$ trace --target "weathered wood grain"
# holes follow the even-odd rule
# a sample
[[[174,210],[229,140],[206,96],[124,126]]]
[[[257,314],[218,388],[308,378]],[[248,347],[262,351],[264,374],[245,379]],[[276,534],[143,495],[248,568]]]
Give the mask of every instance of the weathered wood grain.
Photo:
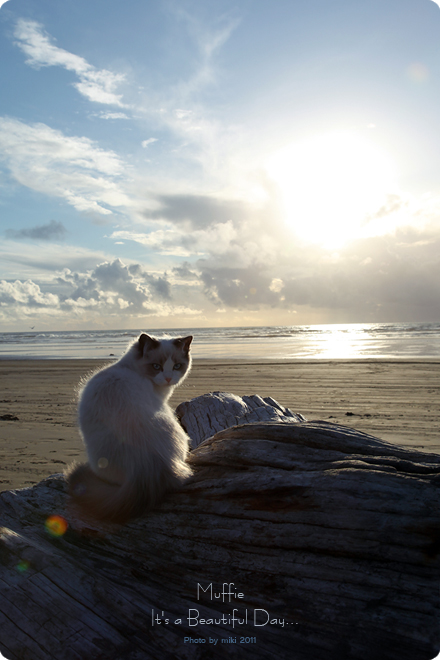
[[[440,456],[409,451],[347,428],[322,422],[304,422],[273,402],[253,398],[248,401],[216,393],[185,407],[186,427],[193,434],[189,420],[194,409],[197,432],[236,422],[244,408],[273,408],[268,414],[283,421],[259,422],[226,428],[198,446],[189,457],[196,473],[182,491],[169,496],[158,510],[122,528],[100,527],[88,522],[79,523],[68,509],[63,476],[56,474],[32,488],[0,494],[0,650],[9,659],[129,659],[277,658],[292,660],[429,660],[439,652]],[[70,526],[62,536],[51,536],[44,527],[48,516],[56,514],[68,519]],[[237,596],[216,599],[226,583]],[[240,620],[248,616],[248,624],[232,622],[233,609]]]
[[[267,421],[291,423],[306,421],[300,413],[292,413],[289,409],[282,406],[271,397],[262,398],[257,395],[239,397],[231,393],[219,392],[214,392],[194,398],[190,401],[184,402],[177,406],[176,411],[178,418],[190,437],[192,448],[196,448],[202,442],[220,431],[233,426]]]

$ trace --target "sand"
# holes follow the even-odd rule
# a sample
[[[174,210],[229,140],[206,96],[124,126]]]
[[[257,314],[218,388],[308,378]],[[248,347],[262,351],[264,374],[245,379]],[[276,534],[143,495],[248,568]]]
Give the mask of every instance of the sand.
[[[388,361],[381,360],[268,362],[217,361],[199,360],[194,362],[191,374],[182,386],[176,390],[171,400],[172,406],[209,391],[228,391],[238,395],[255,394],[271,396],[283,405],[311,420],[319,419],[345,425],[397,444],[440,454],[440,360]],[[33,485],[48,475],[61,472],[72,460],[86,460],[75,418],[75,388],[82,377],[99,367],[103,362],[87,360],[2,360],[0,364],[0,491]]]

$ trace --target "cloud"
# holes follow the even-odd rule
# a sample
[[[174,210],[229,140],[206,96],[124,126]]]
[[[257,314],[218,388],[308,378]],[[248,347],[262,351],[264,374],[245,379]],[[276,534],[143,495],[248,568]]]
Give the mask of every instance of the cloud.
[[[208,258],[213,268],[221,268],[225,266],[243,268],[255,263],[276,263],[280,251],[287,249],[292,237],[286,232],[275,203],[271,199],[258,205],[235,200],[219,199],[209,196],[189,195],[161,195],[154,199],[161,204],[160,208],[143,211],[144,217],[162,224],[162,228],[145,232],[126,230],[117,231],[112,234],[113,239],[133,240],[149,247],[159,253],[187,257],[195,256]]]
[[[175,277],[185,281],[198,280],[200,275],[191,268],[191,264],[188,262],[184,262],[180,265],[172,268],[172,272]]]
[[[439,285],[429,283],[434,273],[440,273],[440,228],[433,222],[438,216],[438,200],[434,199],[412,209],[404,196],[390,195],[382,207],[367,221],[390,225],[390,232],[349,242],[335,252],[328,252],[325,248],[308,243],[295,235],[294,229],[283,223],[275,198],[262,202],[260,206],[203,195],[162,194],[154,199],[161,206],[143,212],[144,218],[159,224],[160,229],[143,231],[126,230],[113,232],[112,238],[132,240],[149,247],[157,253],[186,257],[184,264],[171,269],[171,284],[185,287],[186,296],[190,288],[196,297],[203,293],[207,303],[231,310],[261,310],[261,321],[270,318],[270,309],[287,314],[300,307],[313,311],[314,318],[345,321],[386,319],[387,309],[396,318],[432,318],[440,292]],[[405,229],[397,229],[393,217],[409,222]],[[418,226],[409,226],[416,211]]]
[[[172,230],[160,230],[150,233],[131,231],[133,230],[117,230],[112,233],[110,239],[123,239],[122,242],[126,240],[132,241],[148,247],[163,255],[188,256],[192,253],[180,245],[182,234]],[[116,240],[115,243],[120,243],[120,240]]]
[[[74,83],[74,87],[84,96],[92,102],[125,107],[121,100],[122,96],[115,94],[115,90],[125,79],[124,74],[116,74],[105,69],[99,70],[92,66],[83,58],[58,47],[54,45],[49,35],[44,31],[43,26],[35,21],[23,19],[18,19],[14,33],[17,45],[28,56],[27,63],[36,68],[54,66],[60,66],[75,73],[79,77],[79,82]]]
[[[151,200],[161,204],[160,208],[143,211],[143,217],[154,221],[154,225],[149,223],[149,228],[119,229],[113,232],[110,237],[116,241],[134,241],[149,248],[158,254],[189,258],[193,257],[204,258],[204,263],[209,263],[212,268],[220,269],[226,266],[233,268],[245,268],[254,264],[264,263],[269,264],[276,263],[280,249],[280,241],[283,249],[290,243],[273,202],[257,205],[235,200],[219,199],[205,195],[168,195],[157,196]],[[156,223],[162,228],[154,229]]]
[[[30,280],[0,281],[0,317],[6,320],[13,318],[18,319],[33,316],[38,309],[51,317],[55,316],[69,318],[87,315],[101,322],[104,317],[129,317],[138,318],[146,315],[165,316],[181,312],[187,315],[198,315],[198,310],[175,304],[171,297],[171,286],[166,275],[148,272],[139,264],[126,265],[119,259],[99,263],[92,269],[86,272],[74,271],[66,268],[50,280],[45,276],[45,282]]]
[[[51,220],[48,224],[19,230],[7,229],[6,234],[7,238],[17,239],[19,240],[28,238],[36,240],[50,241],[64,238],[67,233],[66,229],[62,223],[57,221]]]
[[[33,241],[15,240],[11,238],[7,240],[0,241],[0,278],[10,280],[21,279],[28,279],[40,282],[42,277],[50,280],[54,273],[61,272],[65,268],[80,272],[90,271],[99,263],[110,261],[115,257],[101,250],[94,250],[89,248],[72,245],[67,242],[60,243],[55,241],[40,241],[36,250]]]
[[[381,219],[385,217],[389,216],[399,211],[403,208],[408,205],[408,201],[404,200],[401,196],[394,194],[388,194],[386,197],[385,203],[373,214],[365,218],[364,223],[365,225],[372,220],[377,219]]]
[[[245,268],[237,268],[221,267],[213,268],[202,262],[198,262],[201,272],[201,279],[205,287],[205,294],[216,304],[220,302],[230,307],[237,308],[258,308],[262,305],[269,306],[274,306],[280,303],[280,295],[271,287],[273,278],[269,270],[258,264],[253,264]]]
[[[71,289],[64,299],[64,303],[72,306],[79,304],[84,307],[88,303],[93,306],[122,309],[126,313],[144,313],[148,310],[152,311],[157,303],[157,299],[170,300],[171,296],[170,284],[165,275],[159,276],[146,272],[140,264],[125,265],[120,259],[116,259],[111,262],[103,262],[87,273],[73,273],[67,268],[58,280],[59,284],[67,284]]]
[[[329,321],[343,318],[346,322],[358,320],[370,321],[405,320],[434,320],[440,297],[440,234],[439,230],[421,231],[406,227],[392,235],[363,239],[347,246],[338,253],[330,254],[318,247],[287,252],[280,247],[278,259],[268,262],[255,262],[242,267],[230,267],[225,254],[221,266],[219,259],[200,259],[197,263],[197,270],[203,283],[206,296],[215,304],[238,310],[274,308],[286,311],[301,308],[318,310]]]
[[[129,273],[134,277],[143,279],[148,285],[150,290],[158,296],[165,299],[171,299],[171,286],[169,281],[166,276],[157,276],[147,272],[138,264],[128,266]]]
[[[58,296],[51,293],[43,293],[39,285],[29,280],[22,282],[18,280],[14,282],[9,282],[5,280],[0,280],[0,307],[16,304],[27,307],[36,308],[58,306],[59,302]]]
[[[125,264],[118,259],[102,260],[83,270],[65,269],[51,276],[43,269],[44,279],[36,277],[2,281],[0,288],[0,316],[5,319],[24,318],[37,314],[38,310],[69,322],[74,318],[89,319],[100,326],[112,318],[116,328],[122,318],[126,327],[138,325],[136,320],[146,316],[165,317],[179,313],[186,315],[215,314],[217,309],[243,312],[247,310],[260,315],[252,317],[255,321],[269,323],[275,319],[282,323],[282,315],[298,311],[322,322],[337,322],[411,320],[435,320],[440,294],[440,230],[421,231],[408,228],[393,235],[363,239],[331,254],[317,246],[308,250],[295,246],[280,245],[274,258],[232,263],[229,249],[193,262],[187,261],[173,267],[170,273],[152,272],[142,263]]]
[[[173,140],[172,155],[174,163],[183,160],[187,163],[192,160],[194,165],[210,175],[217,169],[222,171],[222,175],[234,180],[229,161],[231,149],[235,151],[239,140],[245,141],[243,126],[229,125],[218,119],[218,110],[204,102],[205,91],[216,85],[223,76],[218,57],[220,51],[238,25],[239,20],[234,11],[230,12],[218,11],[211,12],[188,10],[183,6],[189,3],[173,2],[165,2],[167,12],[178,21],[177,28],[186,57],[185,74],[181,75],[182,69],[180,65],[173,67],[172,74],[165,83],[156,88],[152,85],[140,90],[135,114],[148,120],[149,131],[153,125],[170,133],[172,139],[167,140],[167,145]]]
[[[195,230],[190,233],[177,229],[162,229],[148,233],[141,233],[128,230],[119,230],[112,233],[111,238],[131,240],[149,247],[162,254],[181,256],[201,255],[207,253],[224,252],[229,246],[232,240],[236,237],[237,233],[231,221],[223,223],[214,223],[203,230]]]
[[[126,120],[130,119],[130,118],[126,113],[120,112],[115,112],[108,111],[104,112],[100,112],[92,116],[97,116],[100,118],[107,120],[127,119]]]
[[[171,8],[176,18],[185,24],[189,33],[197,47],[199,55],[199,61],[197,69],[192,77],[185,83],[180,86],[180,91],[183,97],[193,93],[205,85],[211,83],[215,80],[215,71],[213,63],[213,59],[216,53],[223,46],[240,23],[240,19],[229,12],[216,16],[208,23],[200,17],[200,13],[190,13],[179,3],[170,3],[169,7]]]
[[[109,215],[113,212],[107,207],[119,207],[132,204],[116,181],[124,171],[124,164],[114,152],[101,149],[90,139],[83,137],[70,137],[41,123],[29,125],[13,118],[0,118],[0,156],[7,164],[14,179],[24,186],[48,195],[62,198],[79,211],[101,215]]]
[[[230,221],[238,222],[242,220],[246,212],[245,205],[241,202],[229,200],[221,200],[205,195],[183,194],[163,194],[155,197],[155,201],[160,204],[159,208],[142,212],[146,219],[159,219],[178,224],[186,224],[192,228],[202,228],[217,223],[224,223]]]
[[[130,269],[117,259],[112,262],[105,262],[100,264],[92,271],[86,274],[76,273],[66,270],[59,280],[60,283],[64,282],[70,285],[72,289],[64,301],[66,304],[73,305],[79,301],[84,306],[87,300],[91,305],[110,306],[117,305],[120,309],[138,311],[147,306],[151,298],[149,290],[142,280],[133,276],[129,270]]]
[[[149,138],[149,139],[142,141],[141,146],[144,148],[146,148],[151,144],[159,140],[156,138]]]

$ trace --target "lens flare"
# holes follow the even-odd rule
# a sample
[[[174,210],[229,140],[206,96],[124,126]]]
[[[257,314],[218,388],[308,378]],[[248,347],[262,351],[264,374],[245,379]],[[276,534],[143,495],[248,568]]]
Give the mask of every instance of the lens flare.
[[[427,67],[422,63],[418,62],[414,62],[408,67],[407,72],[408,76],[413,82],[418,83],[422,83],[426,82],[429,78],[429,71]]]
[[[16,569],[21,573],[23,573],[28,569],[30,565],[28,561],[26,560],[20,560],[20,562],[16,565]]]
[[[66,531],[68,527],[67,521],[62,517],[58,515],[53,515],[48,517],[45,523],[46,530],[53,536],[56,537],[62,536]]]

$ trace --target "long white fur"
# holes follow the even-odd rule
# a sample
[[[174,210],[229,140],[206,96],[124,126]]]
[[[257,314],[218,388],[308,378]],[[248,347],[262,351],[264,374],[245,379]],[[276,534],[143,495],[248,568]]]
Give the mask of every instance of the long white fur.
[[[173,390],[189,372],[191,362],[189,347],[192,338],[188,336],[185,354],[189,366],[183,376],[175,370],[171,354],[176,349],[173,339],[160,339],[160,349],[167,357],[160,372],[151,377],[145,376],[145,364],[154,349],[148,341],[142,349],[138,339],[120,360],[94,374],[80,392],[78,414],[80,429],[87,450],[88,464],[75,466],[66,475],[71,496],[78,507],[86,514],[102,520],[123,522],[153,507],[162,499],[165,492],[179,486],[183,480],[191,475],[191,470],[185,462],[190,441],[166,402]]]

